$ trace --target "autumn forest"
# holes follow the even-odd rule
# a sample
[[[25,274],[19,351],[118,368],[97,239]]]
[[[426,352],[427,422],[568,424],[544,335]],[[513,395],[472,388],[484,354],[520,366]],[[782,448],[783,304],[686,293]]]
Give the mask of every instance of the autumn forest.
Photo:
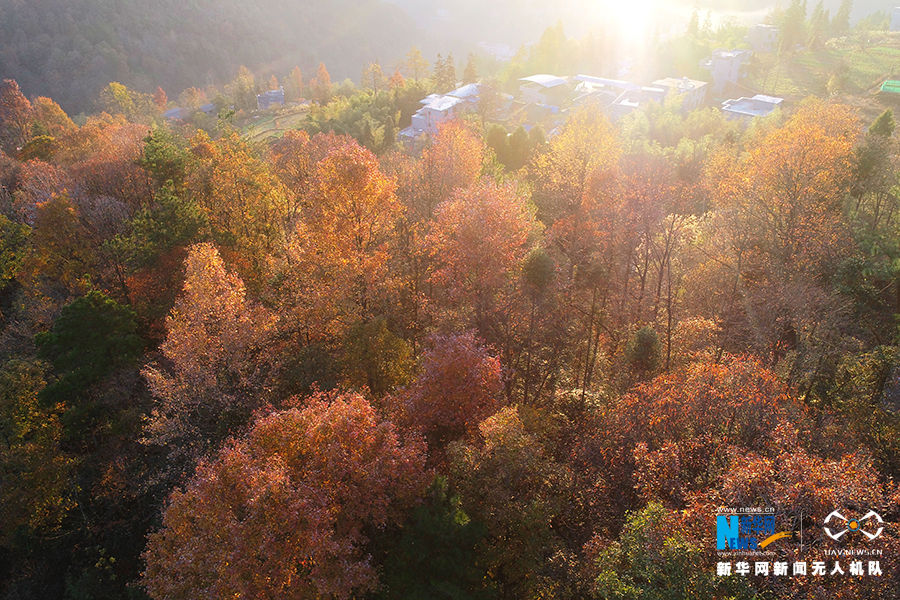
[[[257,141],[241,134],[227,109],[202,126],[161,117],[167,102],[111,84],[95,113],[73,121],[52,98],[26,96],[13,80],[0,84],[0,596],[4,599],[608,599],[896,598],[900,587],[896,559],[900,510],[900,211],[898,205],[900,149],[890,108],[876,118],[838,100],[809,98],[745,125],[711,107],[687,112],[669,104],[654,105],[613,123],[599,110],[573,109],[558,131],[494,137],[477,114],[443,123],[420,149],[394,144],[394,131],[305,127]],[[799,531],[812,555],[826,546],[821,520],[833,509],[877,510],[885,520],[881,577],[767,579],[716,575],[716,507],[773,506]],[[398,78],[366,93],[393,113],[424,95],[419,80]]]

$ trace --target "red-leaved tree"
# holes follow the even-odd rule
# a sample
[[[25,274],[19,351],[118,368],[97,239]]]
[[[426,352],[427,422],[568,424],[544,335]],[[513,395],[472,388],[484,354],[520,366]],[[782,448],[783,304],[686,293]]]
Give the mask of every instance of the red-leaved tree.
[[[185,489],[173,493],[160,530],[150,535],[143,581],[152,599],[191,598],[202,600],[229,598],[279,599],[348,598],[375,589],[378,575],[366,552],[369,532],[397,522],[422,493],[425,484],[424,447],[420,440],[400,441],[392,423],[380,421],[371,405],[359,394],[314,395],[304,408],[273,413],[259,420],[246,437],[227,446],[213,461],[203,462]]]
[[[468,432],[476,431],[478,424],[499,409],[502,396],[502,374],[500,361],[489,353],[472,332],[432,336],[421,359],[419,374],[410,386],[398,393],[395,401],[402,420],[411,426],[424,432],[431,448],[438,448]]]

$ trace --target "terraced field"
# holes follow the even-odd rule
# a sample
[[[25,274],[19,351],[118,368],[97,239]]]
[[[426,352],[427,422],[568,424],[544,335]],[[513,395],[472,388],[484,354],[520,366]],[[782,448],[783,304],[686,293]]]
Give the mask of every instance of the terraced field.
[[[888,106],[897,104],[891,98],[876,93],[884,79],[895,78],[900,74],[900,34],[872,34],[866,39],[841,38],[830,41],[824,49],[814,51],[807,49],[779,57],[775,55],[758,55],[749,72],[748,86],[767,94],[784,97],[790,101],[796,101],[811,95],[822,97],[837,96],[843,101],[859,106],[866,115],[876,114]]]

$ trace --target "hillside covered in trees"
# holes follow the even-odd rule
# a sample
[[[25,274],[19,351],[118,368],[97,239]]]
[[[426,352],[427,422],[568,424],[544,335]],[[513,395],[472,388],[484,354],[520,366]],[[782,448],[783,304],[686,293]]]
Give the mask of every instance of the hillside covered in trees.
[[[370,88],[343,95],[320,68],[305,86],[314,101],[301,127],[253,141],[236,124],[256,92],[247,69],[231,89],[237,110],[173,121],[161,117],[167,102],[114,83],[103,88],[96,112],[77,125],[51,97],[26,95],[12,79],[0,87],[0,599],[473,599],[894,599],[900,597],[900,486],[900,237],[898,132],[890,108],[873,120],[837,99],[808,98],[745,125],[710,107],[684,113],[676,103],[653,103],[614,122],[591,106],[570,112],[556,132],[506,133],[475,113],[445,123],[415,152],[396,143],[395,127],[426,92],[456,83],[445,62],[432,74],[425,65],[411,76],[368,71]],[[883,516],[881,575],[766,577],[716,572],[716,512],[719,507],[774,507],[793,536],[774,547],[778,561],[835,561],[822,521],[835,509]]]
[[[389,71],[402,62],[409,47],[420,47],[430,62],[438,52],[454,51],[460,58],[477,49],[481,42],[494,42],[512,52],[536,40],[548,24],[559,22],[577,38],[593,35],[607,56],[617,43],[635,44],[632,31],[622,32],[605,14],[616,2],[572,0],[557,3],[510,1],[486,3],[469,0],[445,3],[438,8],[431,3],[402,0],[338,0],[325,3],[309,0],[240,2],[235,0],[159,0],[110,2],[101,0],[0,0],[0,77],[16,79],[28,96],[50,96],[72,115],[96,111],[94,100],[109,80],[149,94],[159,85],[175,96],[189,88],[223,84],[232,79],[242,64],[259,74],[284,76],[296,65],[310,72],[321,62],[326,63],[337,81],[357,77],[365,65],[376,60]],[[643,17],[655,20],[649,30],[665,34],[685,26],[693,11],[716,25],[744,23],[748,15],[758,16],[771,9],[785,9],[790,3],[707,0],[703,2],[659,4],[663,12],[645,11]],[[855,21],[887,7],[875,0],[859,0],[851,4],[838,0],[820,2],[833,15],[840,14],[847,3],[847,17]],[[696,60],[683,62],[682,68],[696,68]],[[680,52],[670,52],[666,60],[679,60]]]
[[[1,0],[0,5],[0,76],[16,78],[28,95],[51,96],[71,113],[93,112],[96,95],[110,81],[120,81],[133,88],[149,92],[159,86],[177,93],[186,88],[230,81],[240,64],[252,65],[256,70],[284,73],[297,64],[311,68],[325,60],[337,75],[357,77],[361,66],[381,56],[384,60],[400,58],[408,48],[416,26],[401,10],[380,0],[339,1],[333,2],[264,0],[250,3],[231,0],[168,0],[103,2],[95,0]]]

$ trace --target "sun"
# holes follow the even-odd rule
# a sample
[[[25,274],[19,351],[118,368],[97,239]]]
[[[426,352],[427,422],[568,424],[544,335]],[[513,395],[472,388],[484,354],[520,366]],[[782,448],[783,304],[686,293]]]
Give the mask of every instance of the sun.
[[[664,3],[659,0],[585,0],[585,8],[593,22],[601,24],[608,30],[615,31],[624,41],[642,45],[652,35],[657,26],[658,11]]]

